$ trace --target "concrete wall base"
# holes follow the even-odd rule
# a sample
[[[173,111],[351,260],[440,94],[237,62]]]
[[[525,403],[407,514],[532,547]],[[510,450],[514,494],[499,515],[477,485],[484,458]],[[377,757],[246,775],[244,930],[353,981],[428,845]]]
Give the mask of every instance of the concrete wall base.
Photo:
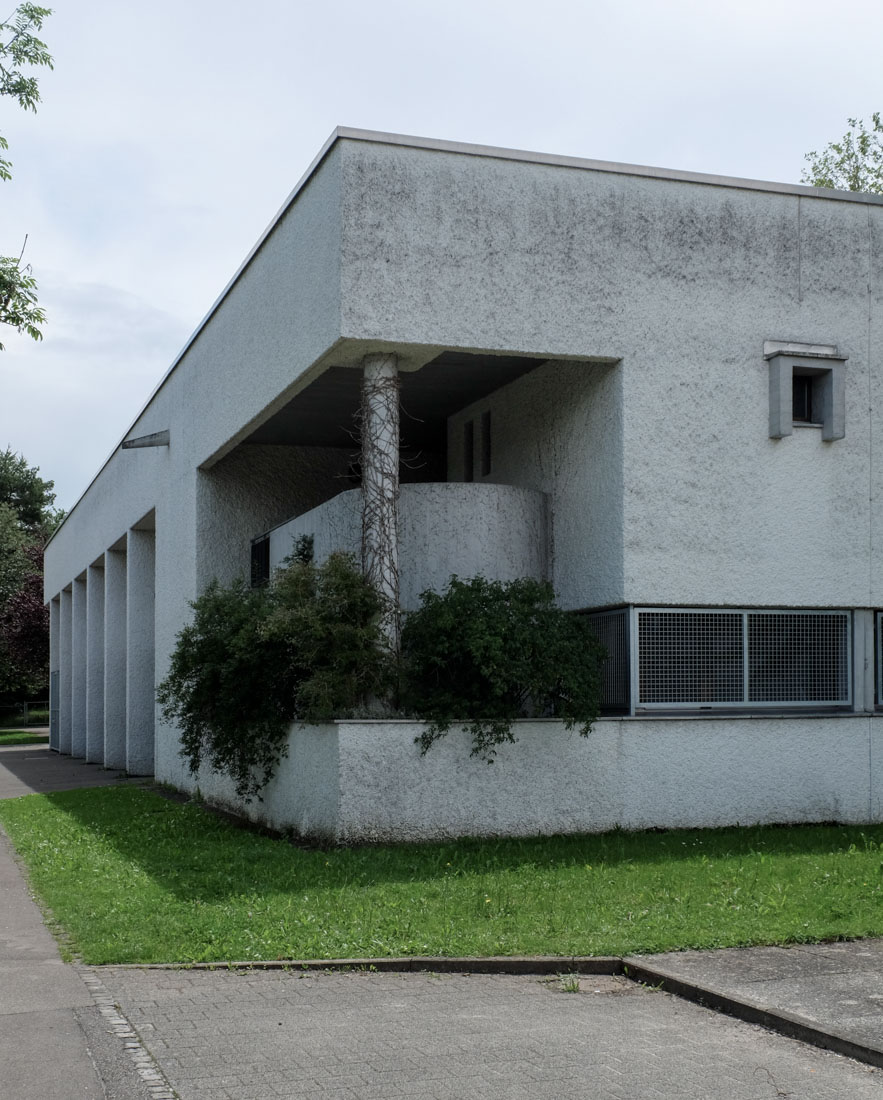
[[[423,841],[466,836],[510,836],[665,828],[834,821],[853,824],[883,821],[883,714],[809,717],[601,719],[586,740],[554,720],[517,722],[517,744],[503,746],[492,766],[470,757],[470,739],[463,730],[453,731],[422,757],[415,743],[423,724],[410,721],[340,721],[319,726],[291,727],[288,756],[258,802],[242,805],[228,779],[203,768],[198,777],[159,776],[195,789],[209,802],[276,829],[327,842]]]

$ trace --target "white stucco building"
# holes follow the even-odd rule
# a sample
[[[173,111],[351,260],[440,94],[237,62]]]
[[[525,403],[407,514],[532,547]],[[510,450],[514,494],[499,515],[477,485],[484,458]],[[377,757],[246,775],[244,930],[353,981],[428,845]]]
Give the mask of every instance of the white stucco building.
[[[593,612],[610,650],[605,716],[586,742],[552,722],[527,723],[493,768],[469,759],[465,738],[453,734],[421,759],[408,722],[349,722],[292,731],[289,759],[253,814],[306,833],[341,839],[768,821],[883,819],[883,702],[877,672],[883,602],[883,512],[874,502],[883,486],[883,198],[347,130],[338,130],[322,151],[157,388],[114,452],[49,544],[45,572],[52,631],[52,743],[59,751],[191,788],[174,731],[159,723],[153,694],[192,599],[210,582],[278,563],[298,533],[314,534],[317,553],[360,546],[362,499],[352,426],[364,375],[380,369],[399,376],[401,399],[398,553],[403,606],[451,574],[549,577],[564,607]],[[226,780],[200,775],[204,796],[234,802]]]

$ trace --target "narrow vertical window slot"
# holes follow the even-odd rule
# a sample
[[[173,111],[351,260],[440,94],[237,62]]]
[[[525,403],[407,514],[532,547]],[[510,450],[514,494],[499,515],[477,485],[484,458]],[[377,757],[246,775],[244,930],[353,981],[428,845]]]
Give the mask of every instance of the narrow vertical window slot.
[[[470,420],[464,424],[463,431],[463,478],[464,482],[470,482],[474,481],[474,422]]]
[[[481,475],[484,477],[489,476],[491,472],[491,413],[489,410],[482,413],[481,420]]]

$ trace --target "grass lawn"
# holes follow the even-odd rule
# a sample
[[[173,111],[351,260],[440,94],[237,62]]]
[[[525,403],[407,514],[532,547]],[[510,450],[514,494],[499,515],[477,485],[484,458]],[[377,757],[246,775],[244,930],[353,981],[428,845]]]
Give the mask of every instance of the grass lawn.
[[[858,937],[883,934],[883,827],[804,826],[659,832],[318,850],[306,850],[232,826],[194,805],[179,805],[142,788],[98,788],[0,801],[0,820],[30,870],[31,882],[67,938],[71,951],[88,963],[322,958],[422,954],[611,954]]]
[[[31,733],[21,729],[14,729],[8,730],[0,729],[0,747],[12,745],[47,743],[49,739],[49,734],[39,734]]]

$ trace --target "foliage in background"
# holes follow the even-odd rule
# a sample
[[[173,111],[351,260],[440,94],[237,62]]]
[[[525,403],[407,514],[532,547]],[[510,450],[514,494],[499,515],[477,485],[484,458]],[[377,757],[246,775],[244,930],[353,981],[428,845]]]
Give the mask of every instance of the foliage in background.
[[[35,34],[42,29],[43,21],[52,13],[50,9],[22,2],[9,18],[0,22],[0,95],[14,98],[23,109],[35,112],[40,98],[38,82],[35,76],[25,70],[35,67],[53,67],[52,58],[45,45]],[[22,253],[17,256],[0,256],[0,322],[26,333],[36,340],[43,339],[39,326],[45,322],[45,314],[37,304],[36,292],[37,286],[30,265],[21,265]],[[0,180],[10,180],[12,164],[2,155],[9,148],[6,139],[0,134]]]
[[[801,181],[814,186],[869,193],[883,193],[883,125],[880,113],[876,112],[871,115],[871,130],[867,128],[863,120],[852,118],[848,119],[849,129],[839,141],[830,143],[820,152],[809,152],[805,158],[810,167],[803,170]]]
[[[24,457],[7,448],[0,456],[0,699],[43,696],[48,689],[49,641],[49,613],[43,602],[43,548],[62,516],[54,510],[53,482],[39,478],[39,469],[29,466]]]
[[[606,652],[593,635],[587,620],[558,608],[551,584],[523,577],[505,584],[478,577],[465,581],[453,576],[445,593],[423,592],[419,609],[406,616],[402,636],[403,683],[402,702],[405,709],[430,722],[419,741],[424,752],[454,724],[462,721],[473,737],[472,755],[491,761],[499,745],[514,741],[512,722],[522,716],[558,717],[570,728],[579,725],[581,735],[587,735],[599,711],[601,686],[600,667]]]
[[[49,648],[49,613],[43,599],[43,547],[37,543],[25,547],[24,555],[29,567],[19,587],[0,607],[0,698],[4,695],[31,698],[45,695],[48,688]]]
[[[276,573],[267,587],[249,588],[241,580],[225,587],[214,582],[193,604],[194,621],[179,633],[168,674],[157,689],[164,716],[181,727],[182,752],[194,774],[205,760],[214,770],[226,772],[235,780],[237,793],[247,800],[258,796],[284,753],[287,728],[293,719],[314,722],[345,715],[387,689],[392,674],[379,642],[380,603],[376,594],[348,555],[333,554],[318,568],[303,555]]]
[[[22,528],[32,531],[39,529],[44,538],[48,539],[59,519],[53,508],[55,499],[54,482],[46,481],[39,477],[39,468],[29,466],[25,458],[8,447],[5,452],[0,453],[0,505],[5,505],[13,510]]]

